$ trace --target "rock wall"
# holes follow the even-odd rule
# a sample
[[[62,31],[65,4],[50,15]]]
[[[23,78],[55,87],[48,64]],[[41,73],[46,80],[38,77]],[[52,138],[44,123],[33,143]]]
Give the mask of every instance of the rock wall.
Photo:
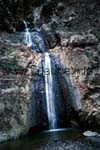
[[[35,107],[35,102],[34,97],[31,99],[32,94],[31,85],[35,75],[38,69],[38,65],[40,64],[41,60],[41,54],[35,54],[23,44],[19,43],[19,40],[21,43],[21,35],[19,34],[15,35],[1,34],[0,37],[0,88],[0,141],[8,140],[9,139],[16,138],[27,133],[29,131],[30,127],[32,127],[38,124],[35,120],[36,115],[34,107]],[[39,103],[39,99],[38,102],[36,103]]]
[[[100,53],[99,51],[100,47],[99,38],[100,40],[99,31],[99,23],[96,23],[96,20],[98,20],[98,15],[96,11],[95,13],[95,9],[99,9],[99,8],[95,2],[86,4],[85,1],[80,4],[79,1],[76,3],[72,2],[68,3],[65,5],[62,3],[57,5],[56,9],[53,12],[53,16],[51,16],[51,20],[46,24],[51,24],[51,27],[58,36],[60,38],[59,43],[60,44],[53,49],[51,49],[51,52],[58,57],[59,63],[59,69],[63,79],[63,82],[67,82],[67,86],[69,86],[69,90],[68,87],[66,89],[70,91],[71,100],[72,100],[72,105],[74,109],[78,111],[78,117],[80,121],[80,125],[93,127],[100,126],[100,111],[99,84],[99,71],[100,67],[99,65]],[[68,101],[66,97],[66,102]],[[55,28],[53,28],[54,26],[55,24]],[[87,13],[88,10],[88,15]]]
[[[92,19],[92,15],[91,15],[92,11],[94,11],[94,16],[96,16],[95,23],[96,25],[97,23],[99,27],[99,21],[97,16],[99,16],[99,11],[98,11],[97,12],[95,8],[97,7],[97,11],[98,9],[99,3],[99,1],[97,0],[96,1],[90,0],[92,1],[88,0],[83,1],[81,0],[62,0],[64,1],[58,0],[48,0],[50,1],[42,0],[5,0],[6,1],[0,0],[0,30],[5,30],[10,33],[12,33],[16,31],[19,31],[23,30],[23,19],[28,18],[34,19],[33,16],[33,9],[40,6],[44,8],[43,9],[41,16],[43,21],[48,22],[48,20],[50,20],[53,11],[56,10],[57,17],[58,16],[62,16],[62,4],[60,3],[64,2],[65,6],[67,6],[71,8],[72,9],[71,12],[69,13],[69,8],[65,10],[67,11],[67,13],[66,18],[63,18],[63,24],[70,26],[70,25],[76,17],[78,17],[78,19],[80,22],[80,24],[82,24],[82,20],[84,21],[85,18],[83,16],[83,20],[81,17],[81,15],[78,16],[77,15],[77,12],[80,11],[80,14],[81,14],[85,12],[91,12],[91,13],[87,13],[88,16],[91,16],[89,17],[87,17],[87,26],[88,24],[88,19]],[[70,20],[67,20],[69,16],[69,14],[70,14]],[[76,9],[76,12],[73,14],[74,9]],[[58,4],[59,2],[58,10],[56,9]],[[75,21],[75,24],[77,24],[77,21]],[[74,30],[74,27],[73,28]]]
[[[41,23],[41,28],[44,32],[44,36],[46,40],[48,48],[51,48],[50,51],[53,55],[57,57],[58,63],[59,73],[61,78],[64,96],[66,103],[66,107],[70,103],[77,113],[80,125],[88,126],[88,125],[96,127],[97,125],[100,126],[100,84],[99,80],[100,72],[100,45],[99,41],[100,37],[100,33],[99,26],[100,28],[99,14],[100,10],[98,1],[93,2],[92,0],[87,5],[86,1],[78,1],[72,0],[74,1],[67,1],[67,3],[56,3],[56,6],[51,3],[46,3],[45,7],[41,8],[39,13],[42,20]],[[33,94],[35,90],[32,86],[36,82],[38,77],[37,72],[39,65],[41,61],[41,54],[34,53],[32,49],[23,44],[22,39],[20,33],[10,34],[4,33],[0,33],[0,98],[0,141],[18,137],[28,132],[29,128],[36,125],[41,123],[41,120],[33,120],[36,118],[35,107],[35,103],[37,108],[42,105],[41,100],[37,101],[35,100],[42,96],[41,95],[42,87],[42,83],[38,92],[39,97]],[[1,15],[0,22],[2,27],[2,23],[7,18],[9,23],[9,16],[13,17],[9,14],[10,6],[4,11],[8,13],[5,16]],[[44,12],[48,12],[48,10],[53,10],[46,17]],[[72,101],[68,103],[68,91]],[[5,5],[2,0],[0,2],[0,7]],[[22,6],[20,10],[23,10],[23,1],[20,1]],[[4,9],[0,9],[1,11],[0,13],[3,14]],[[41,79],[39,75],[39,80],[41,83]],[[69,116],[73,113],[70,111]],[[21,13],[23,19],[23,11]],[[28,4],[31,5],[31,2]],[[37,115],[40,117],[40,114]],[[18,9],[18,13],[20,12]],[[11,28],[11,30],[15,28]],[[44,116],[43,120],[45,120]],[[45,125],[45,121],[43,122]]]
[[[100,112],[99,93],[99,69],[100,69],[98,65],[96,64],[99,64],[100,55],[98,53],[98,49],[96,48],[90,47],[86,47],[83,49],[78,47],[76,48],[65,48],[61,55],[60,53],[60,62],[62,63],[63,67],[62,73],[64,78],[68,81],[67,77],[69,73],[69,75],[72,87],[73,87],[69,92],[73,93],[74,99],[73,101],[76,101],[77,107],[78,108],[80,121],[82,121],[85,126],[91,125],[91,127],[93,126],[100,125]],[[92,53],[92,55],[90,54],[87,53]],[[98,59],[95,59],[96,58]]]
[[[33,6],[37,6],[44,2],[44,0],[4,0],[6,1],[0,0],[0,30],[5,30],[10,33],[16,32],[17,31],[15,30],[20,31],[23,29],[23,19],[28,16],[30,16],[31,13],[32,15],[33,10]]]

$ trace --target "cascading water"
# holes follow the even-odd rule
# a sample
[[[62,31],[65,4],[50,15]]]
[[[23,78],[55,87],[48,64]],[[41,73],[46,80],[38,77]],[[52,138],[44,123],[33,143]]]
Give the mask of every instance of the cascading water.
[[[25,28],[24,37],[24,43],[25,43],[35,51],[38,52],[42,52],[42,53],[47,51],[47,49],[44,41],[41,33],[41,29],[38,27],[33,28],[33,31],[32,29],[30,33],[29,29],[27,25],[27,23],[28,22],[24,21]]]
[[[31,35],[29,31],[29,29],[27,25],[26,21],[24,21],[25,29],[25,39],[24,40],[26,44],[30,47],[32,46],[32,42]]]
[[[55,107],[55,103],[54,105],[55,99],[55,95],[53,89],[53,78],[52,71],[51,60],[48,52],[46,52],[47,50],[45,43],[41,34],[41,29],[36,27],[36,29],[35,27],[33,31],[30,35],[29,29],[27,25],[27,22],[24,21],[25,27],[25,42],[28,46],[32,47],[35,51],[39,52],[43,52],[44,56],[44,67],[43,71],[44,70],[45,86],[45,91],[46,101],[47,113],[49,124],[49,129],[56,129],[57,127],[57,117]]]
[[[55,110],[54,101],[54,97],[53,84],[53,80],[52,73],[51,69],[52,71],[51,66],[51,62],[50,58],[49,53],[45,52],[47,53],[44,53],[44,67],[45,71],[44,69],[45,83],[45,88],[46,100],[47,108],[47,112],[49,123],[49,128],[52,129],[56,129],[57,127],[57,119]]]

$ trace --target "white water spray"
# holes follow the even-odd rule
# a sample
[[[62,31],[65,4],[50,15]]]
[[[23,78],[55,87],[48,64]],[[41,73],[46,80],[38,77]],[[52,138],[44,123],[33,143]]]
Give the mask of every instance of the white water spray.
[[[29,31],[29,27],[28,29],[26,21],[24,21],[25,29],[25,38],[24,36],[25,39],[24,40],[26,44],[30,47],[32,46],[32,42],[31,35]]]
[[[54,98],[53,83],[53,78],[51,68],[51,62],[50,58],[49,53],[44,53],[44,60],[45,58],[44,63],[44,67],[45,71],[44,69],[45,82],[45,86],[46,100],[47,108],[47,112],[49,123],[49,128],[52,129],[56,129],[57,127],[57,119],[55,109],[54,102]]]

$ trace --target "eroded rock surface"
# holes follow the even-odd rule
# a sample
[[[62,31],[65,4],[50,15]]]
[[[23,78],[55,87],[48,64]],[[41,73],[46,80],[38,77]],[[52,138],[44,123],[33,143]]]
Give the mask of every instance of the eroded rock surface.
[[[0,141],[7,140],[12,138],[16,138],[27,133],[30,127],[34,126],[38,123],[35,122],[31,112],[33,112],[33,103],[35,102],[31,97],[32,92],[30,88],[32,77],[33,75],[37,73],[38,67],[41,61],[41,54],[35,54],[28,48],[20,42],[19,44],[20,36],[21,38],[20,34],[16,37],[15,38],[13,42],[12,38],[16,35],[1,34],[0,41],[0,91]],[[4,41],[5,39],[5,43],[4,45]],[[11,41],[8,40],[10,39]]]
[[[67,84],[67,86],[71,86],[69,88],[65,88],[71,92],[70,97],[71,95],[72,99],[73,107],[80,113],[78,113],[81,124],[86,126],[90,125],[95,127],[96,125],[100,126],[100,110],[99,89],[99,84],[100,56],[99,38],[100,38],[98,33],[99,33],[98,23],[94,22],[96,18],[98,21],[98,14],[96,17],[94,12],[95,8],[100,9],[97,6],[98,2],[96,3],[93,2],[86,4],[85,1],[80,3],[78,0],[77,4],[75,1],[71,1],[62,7],[64,8],[60,10],[59,10],[57,6],[51,18],[51,23],[52,25],[52,20],[56,22],[57,27],[56,25],[55,31],[59,36],[61,40],[60,43],[59,48],[57,45],[53,50],[52,48],[51,52],[58,57],[59,63],[59,70],[61,71],[62,77]],[[89,14],[87,14],[85,10],[87,10]]]
[[[77,113],[78,120],[80,125],[88,126],[88,125],[96,127],[98,125],[100,128],[100,45],[99,41],[100,37],[100,32],[99,28],[100,26],[99,13],[100,15],[99,1],[87,0],[89,1],[74,0],[61,3],[50,1],[43,6],[37,8],[37,14],[41,20],[38,24],[44,32],[44,36],[51,53],[57,58],[60,77],[62,82],[63,95],[66,102],[66,108],[68,103],[68,96],[71,97],[71,104],[74,109]],[[30,48],[23,44],[21,35],[17,33],[10,35],[6,33],[0,33],[0,98],[0,137],[1,137],[0,141],[8,139],[15,138],[27,132],[31,126],[34,126],[34,119],[32,119],[32,110],[33,106],[31,97],[32,95],[34,99],[34,89],[31,85],[37,82],[37,76],[36,76],[39,66],[41,62],[41,54],[37,54]],[[16,27],[12,20],[10,25],[11,29],[10,32],[15,32]],[[37,89],[39,89],[37,99],[41,97],[42,87],[42,83],[41,86],[36,86]],[[27,12],[31,16],[33,12],[33,8],[31,8],[32,12],[30,14],[27,9],[25,16],[27,16]],[[7,27],[9,27],[9,14],[8,16],[3,18],[8,19]],[[41,101],[37,101],[37,106],[42,105]],[[39,77],[38,83],[41,83],[41,79]],[[69,117],[72,113],[69,111]],[[29,5],[29,9],[31,5],[31,1]],[[0,18],[4,23],[4,19]],[[21,10],[24,9],[22,5]],[[23,16],[23,11],[21,12],[22,16]],[[48,11],[52,11],[49,14]],[[33,88],[33,91],[29,90]],[[46,12],[46,16],[44,12]],[[36,122],[40,123],[39,121]]]

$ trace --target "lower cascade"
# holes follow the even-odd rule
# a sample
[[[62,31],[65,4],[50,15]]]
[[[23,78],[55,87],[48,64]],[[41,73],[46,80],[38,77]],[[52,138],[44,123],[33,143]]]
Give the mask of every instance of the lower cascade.
[[[54,98],[53,83],[53,79],[51,65],[51,60],[48,52],[44,53],[44,69],[45,83],[45,90],[46,98],[47,112],[49,124],[49,129],[56,129],[57,127],[57,118],[55,108],[54,102]]]

